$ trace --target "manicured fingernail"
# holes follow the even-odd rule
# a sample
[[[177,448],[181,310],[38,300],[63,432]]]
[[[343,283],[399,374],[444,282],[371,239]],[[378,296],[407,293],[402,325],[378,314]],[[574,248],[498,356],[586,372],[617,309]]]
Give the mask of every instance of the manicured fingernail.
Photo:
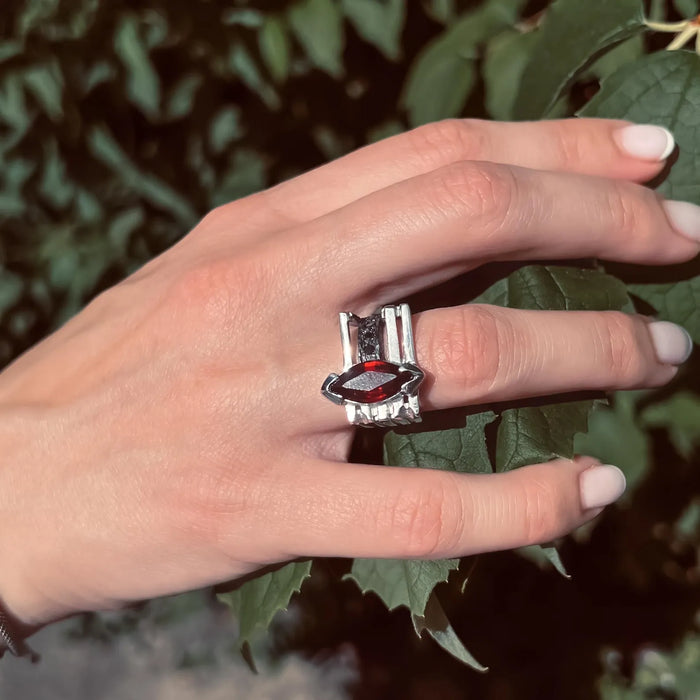
[[[670,222],[674,229],[681,234],[696,241],[700,241],[700,207],[689,202],[672,200],[668,200],[662,203]]]
[[[595,465],[582,472],[580,476],[580,495],[581,505],[584,510],[605,506],[615,501],[624,493],[626,486],[626,480],[624,474],[618,467],[610,465]]]
[[[656,161],[665,160],[673,151],[675,144],[674,138],[670,131],[663,127],[652,125],[629,125],[614,132],[614,136],[621,149],[631,156],[640,159]]]
[[[679,365],[685,362],[691,355],[693,348],[692,338],[684,328],[674,323],[663,321],[654,321],[649,324],[648,328],[654,347],[659,362],[672,365]]]

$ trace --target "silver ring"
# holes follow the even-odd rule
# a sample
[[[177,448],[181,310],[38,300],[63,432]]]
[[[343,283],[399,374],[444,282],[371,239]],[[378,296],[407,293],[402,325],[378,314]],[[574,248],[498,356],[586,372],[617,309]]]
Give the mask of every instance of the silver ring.
[[[404,304],[388,305],[379,308],[374,314],[363,318],[345,311],[339,314],[343,359],[343,370],[341,374],[331,373],[322,384],[322,394],[334,403],[345,406],[348,420],[353,425],[385,427],[421,422],[418,393],[418,388],[425,375],[416,363],[409,304]],[[354,360],[351,341],[351,326],[357,326],[357,352]]]

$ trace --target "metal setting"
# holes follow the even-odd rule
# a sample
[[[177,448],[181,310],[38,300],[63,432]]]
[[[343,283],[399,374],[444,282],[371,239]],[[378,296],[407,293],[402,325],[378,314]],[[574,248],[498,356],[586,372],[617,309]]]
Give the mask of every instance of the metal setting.
[[[348,312],[339,313],[343,361],[343,370],[341,374],[331,373],[322,385],[322,393],[330,400],[345,407],[349,422],[354,425],[386,427],[421,422],[418,394],[418,388],[424,377],[424,373],[416,364],[410,308],[405,304],[383,306],[370,316],[362,318]],[[357,327],[357,355],[354,359],[351,338],[351,327]],[[362,402],[358,397],[372,397]]]

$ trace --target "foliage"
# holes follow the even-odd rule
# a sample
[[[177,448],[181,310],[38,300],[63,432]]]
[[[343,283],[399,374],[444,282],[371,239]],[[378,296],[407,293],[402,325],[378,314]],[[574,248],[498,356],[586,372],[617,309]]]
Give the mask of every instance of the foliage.
[[[663,51],[644,23],[644,12],[697,13],[696,2],[657,3],[645,9],[640,0],[534,3],[517,0],[444,1],[370,0],[302,0],[253,3],[148,1],[119,8],[97,0],[7,0],[0,26],[0,365],[7,362],[80,309],[93,295],[126,275],[181,237],[209,208],[257,190],[377,138],[431,120],[460,115],[504,119],[580,115],[613,117],[668,126],[679,144],[678,159],[658,187],[663,195],[700,203],[700,149],[696,128],[700,88],[700,59],[693,51]],[[699,402],[692,376],[683,373],[672,389],[615,396],[610,407],[603,406],[604,396],[555,397],[463,416],[457,427],[387,432],[382,450],[387,464],[476,472],[503,470],[583,450],[624,467],[633,490],[642,489],[661,443],[675,447],[675,458],[689,461],[697,455]],[[654,271],[585,261],[577,268],[552,264],[489,269],[488,285],[471,276],[460,280],[450,302],[480,301],[520,308],[559,309],[635,309],[681,323],[700,341],[700,299],[697,263]],[[424,630],[459,660],[481,668],[462,645],[436,594],[459,574],[459,562],[357,561],[345,578],[378,595],[388,608],[408,607],[417,633]],[[311,563],[295,562],[246,583],[223,597],[238,616],[241,643],[268,625],[308,578]],[[523,555],[565,571],[557,550],[552,545],[524,550]]]

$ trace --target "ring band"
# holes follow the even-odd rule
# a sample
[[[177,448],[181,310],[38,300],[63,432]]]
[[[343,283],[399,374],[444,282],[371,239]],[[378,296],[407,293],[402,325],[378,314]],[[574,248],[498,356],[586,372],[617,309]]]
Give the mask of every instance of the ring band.
[[[324,382],[321,390],[324,396],[336,404],[344,405],[350,424],[368,427],[386,427],[421,422],[418,393],[418,388],[424,377],[424,373],[416,363],[409,304],[403,304],[382,306],[373,314],[367,317],[360,317],[347,311],[339,314],[343,361],[343,370],[341,374],[331,373]],[[357,327],[357,358],[353,358],[351,338],[351,326]]]

